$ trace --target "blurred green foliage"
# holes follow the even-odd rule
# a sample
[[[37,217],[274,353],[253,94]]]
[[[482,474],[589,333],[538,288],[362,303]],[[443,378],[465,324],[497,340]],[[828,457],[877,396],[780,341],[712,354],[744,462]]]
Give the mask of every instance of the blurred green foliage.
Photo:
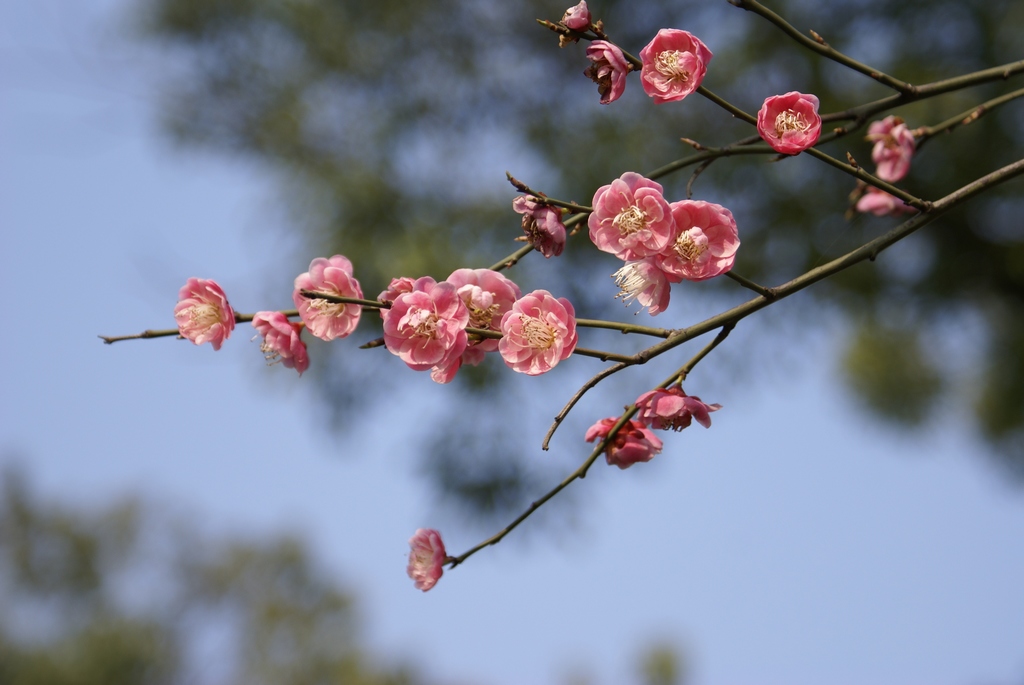
[[[0,682],[4,685],[138,685],[238,683],[249,685],[411,685],[428,681],[410,665],[374,656],[364,649],[354,593],[321,567],[301,542],[288,536],[256,541],[210,537],[199,532],[193,521],[172,520],[134,500],[95,511],[52,504],[34,496],[22,474],[10,469],[0,475]],[[637,671],[637,681],[651,685],[682,685],[678,654],[665,645],[646,652]]]
[[[632,76],[624,97],[610,106],[599,106],[595,85],[580,74],[588,66],[581,44],[558,50],[555,35],[533,23],[536,17],[558,20],[568,2],[451,0],[417,3],[387,0],[138,0],[140,32],[167,53],[163,120],[180,143],[258,159],[279,174],[283,194],[312,256],[342,253],[350,257],[369,297],[398,275],[446,277],[454,267],[490,265],[518,247],[519,219],[509,208],[513,189],[480,176],[479,168],[497,158],[518,178],[553,196],[587,203],[595,189],[627,170],[652,170],[692,152],[680,136],[719,146],[755,133],[695,94],[682,103],[653,106]],[[887,418],[923,426],[943,390],[977,416],[976,424],[1011,473],[1024,474],[1024,232],[1020,219],[1024,206],[1019,181],[1002,186],[928,227],[872,264],[851,269],[783,307],[840,310],[855,328],[844,356],[851,390]],[[1014,0],[844,0],[840,2],[777,0],[768,4],[801,31],[815,30],[835,48],[909,82],[924,83],[1024,58],[1024,4]],[[776,163],[750,156],[720,160],[700,175],[693,196],[729,206],[739,223],[742,240],[736,272],[769,285],[789,279],[886,231],[895,220],[844,216],[852,180],[803,155]],[[826,113],[889,95],[891,91],[795,44],[768,22],[723,1],[607,0],[590,5],[613,39],[635,55],[661,27],[678,27],[699,34],[715,54],[703,85],[751,113],[766,96],[791,90],[816,93]],[[923,144],[903,187],[922,198],[936,199],[1019,157],[1024,149],[1024,106],[1017,100],[976,122]],[[540,286],[571,298],[583,317],[622,317],[608,274],[617,266],[587,242],[584,230],[559,259],[547,262],[534,255],[510,274],[527,290]],[[379,355],[344,352],[317,368],[322,389],[342,418],[371,387],[390,388],[377,372]],[[899,108],[911,127],[931,125],[1021,85],[1020,76]],[[446,469],[441,486],[491,507],[509,485],[507,469],[461,482],[462,469]],[[506,375],[499,363],[456,380],[467,408],[479,404],[481,391],[497,409]],[[863,130],[823,148],[835,157],[871,158]],[[690,169],[662,180],[671,198],[683,197]],[[457,431],[487,436],[464,421]],[[657,325],[686,325],[672,319],[671,309]],[[735,283],[712,285],[735,295]]]
[[[319,567],[297,540],[286,538],[258,542],[211,541],[190,525],[166,521],[133,502],[112,507],[97,514],[63,508],[35,500],[20,475],[8,471],[0,484],[0,683],[7,685],[155,685],[165,683],[245,683],[249,685],[410,685],[424,681],[406,665],[382,665],[360,646],[359,624],[350,593]]]

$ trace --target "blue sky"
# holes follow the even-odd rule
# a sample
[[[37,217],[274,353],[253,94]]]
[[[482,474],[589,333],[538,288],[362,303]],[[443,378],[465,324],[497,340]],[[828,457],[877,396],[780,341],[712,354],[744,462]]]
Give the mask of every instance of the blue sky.
[[[176,291],[189,275],[218,279],[240,312],[289,306],[288,281],[314,256],[284,236],[271,178],[259,168],[175,149],[160,135],[147,63],[157,58],[121,38],[126,1],[44,0],[0,5],[0,271],[4,328],[0,398],[0,455],[21,464],[42,494],[95,506],[137,492],[225,533],[297,532],[359,597],[370,645],[377,653],[413,659],[438,678],[495,685],[562,683],[572,674],[587,674],[595,685],[631,682],[636,655],[656,640],[682,648],[693,666],[693,683],[1003,683],[1024,679],[1024,494],[1003,483],[960,416],[945,415],[922,433],[905,436],[860,415],[836,384],[832,348],[843,327],[825,317],[823,331],[800,339],[801,349],[771,372],[707,375],[698,395],[725,405],[708,432],[698,427],[666,437],[666,451],[652,462],[624,472],[599,465],[579,487],[590,490],[568,522],[547,518],[553,535],[516,534],[447,575],[430,594],[418,593],[404,573],[406,541],[417,527],[439,527],[456,553],[478,542],[478,534],[439,513],[414,466],[415,428],[380,417],[355,434],[338,435],[321,426],[311,385],[280,366],[267,368],[243,326],[219,353],[172,339],[103,345],[95,336],[171,326]],[[413,414],[425,405],[443,408],[445,389],[413,374],[390,416]],[[588,450],[566,433],[558,446],[567,471]],[[596,395],[584,410],[611,415],[624,400]],[[543,396],[542,414],[554,414],[565,398]],[[487,172],[504,184],[501,162]]]

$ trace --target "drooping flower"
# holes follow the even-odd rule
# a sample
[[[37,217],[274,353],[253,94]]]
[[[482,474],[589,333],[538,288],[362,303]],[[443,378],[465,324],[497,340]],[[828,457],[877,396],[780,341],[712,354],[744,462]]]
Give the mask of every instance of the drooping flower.
[[[305,325],[312,335],[327,341],[348,336],[356,329],[363,309],[357,304],[334,303],[324,299],[304,297],[299,291],[308,290],[328,295],[361,299],[363,295],[359,282],[353,276],[352,262],[342,255],[335,255],[329,258],[316,258],[310,263],[309,271],[299,275],[294,282],[293,300]]]
[[[537,202],[528,196],[520,195],[515,198],[512,204],[514,211],[522,215],[522,227],[530,244],[546,258],[560,255],[563,251],[566,240],[566,230],[562,220],[562,213],[558,208]]]
[[[785,154],[796,154],[814,145],[820,136],[821,120],[818,114],[819,99],[813,95],[792,91],[785,94],[767,97],[758,113],[757,126],[760,136],[776,151]]]
[[[445,547],[439,532],[432,529],[418,529],[409,541],[410,551],[408,560],[407,573],[415,582],[415,587],[425,592],[431,589],[443,575],[443,565],[447,557]]]
[[[500,327],[503,336],[499,341],[498,349],[506,364],[515,371],[531,375],[538,375],[546,372],[571,355],[577,344],[575,310],[566,298],[554,298],[547,290],[536,290],[517,300],[511,309],[502,316]]]
[[[895,182],[904,178],[909,170],[916,143],[913,133],[906,125],[902,118],[895,116],[889,116],[884,119],[870,124],[866,140],[873,142],[872,159],[877,166],[876,176],[884,181]]]
[[[663,442],[638,421],[630,420],[614,435],[605,448],[606,462],[621,469],[625,469],[639,462],[648,462],[662,450]],[[604,440],[618,420],[617,416],[600,420],[588,429],[585,436],[586,441]]]
[[[584,31],[588,29],[591,23],[591,15],[585,0],[581,0],[578,4],[566,10],[561,21],[568,28],[579,31]]]
[[[215,350],[219,350],[224,340],[228,339],[235,325],[235,315],[221,287],[214,280],[191,277],[179,291],[178,300],[174,312],[180,335],[190,340],[197,345],[210,342]]]
[[[670,283],[664,272],[649,259],[639,261],[629,262],[612,275],[620,289],[615,298],[621,298],[623,303],[628,305],[634,300],[640,303],[641,307],[646,307],[651,315],[656,315],[663,311],[667,308],[670,297]]]
[[[736,222],[730,211],[722,206],[704,201],[681,200],[670,205],[672,215],[678,231],[676,240],[653,258],[655,263],[667,276],[672,283],[683,280],[700,281],[717,276],[730,270],[734,263],[737,250],[740,244]]]
[[[670,207],[663,195],[663,189],[661,185],[634,172],[627,172],[610,184],[599,188],[593,198],[593,210],[588,219],[589,234],[591,239],[600,250],[611,253],[626,261],[639,260],[660,252],[677,238],[677,228]]]
[[[382,310],[384,339],[388,350],[399,357],[412,369],[421,371],[436,366],[447,367],[463,353],[469,343],[465,329],[469,321],[469,312],[458,294],[456,287],[450,283],[442,282],[434,284],[425,290],[416,290],[398,295],[389,310]]]
[[[639,54],[642,61],[641,82],[644,90],[657,104],[681,100],[699,87],[705,75],[707,64],[712,57],[712,53],[702,41],[688,32],[675,29],[661,29],[655,37]]]
[[[914,208],[908,205],[902,200],[885,191],[870,186],[856,203],[856,210],[863,213],[871,213],[877,216],[884,216],[889,215],[898,216],[904,213],[915,212]]]
[[[600,104],[608,104],[618,99],[623,94],[626,84],[626,75],[630,71],[631,66],[619,48],[613,44],[603,40],[594,40],[586,50],[586,57],[594,63],[584,71],[584,75],[593,80],[598,86],[601,97]]]
[[[637,398],[636,403],[638,410],[637,420],[644,425],[659,429],[669,429],[678,431],[688,427],[693,419],[706,428],[710,428],[711,422],[709,414],[720,409],[721,405],[716,403],[709,405],[701,401],[698,397],[686,395],[680,386],[675,385],[668,388],[649,391]]]
[[[300,336],[304,324],[290,322],[285,314],[275,311],[260,311],[253,316],[252,325],[264,339],[261,349],[269,363],[281,363],[288,368],[294,368],[300,375],[310,366],[306,346]]]

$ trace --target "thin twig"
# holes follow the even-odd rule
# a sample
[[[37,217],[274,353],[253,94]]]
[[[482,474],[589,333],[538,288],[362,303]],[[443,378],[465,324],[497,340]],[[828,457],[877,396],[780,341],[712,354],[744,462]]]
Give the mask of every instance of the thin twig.
[[[107,336],[99,335],[98,337],[103,340],[105,344],[112,344],[119,341],[139,339],[146,339],[175,336],[182,337],[178,328],[173,329],[147,330],[139,334],[118,336]],[[253,313],[235,313],[234,319],[236,323],[240,323],[251,322],[256,315]],[[281,313],[288,317],[293,317],[298,316],[298,310],[282,310]]]
[[[805,35],[783,19],[778,15],[754,0],[729,0],[730,4],[759,15],[766,19],[803,46],[825,57],[866,75],[875,80],[901,93],[907,93],[913,91],[913,86],[886,74],[879,70],[864,64],[836,50],[830,46],[817,34],[812,32],[814,39]]]
[[[628,365],[622,363],[608,367],[598,373],[585,383],[575,392],[573,396],[556,416],[542,443],[542,450],[548,450],[550,441],[559,426],[571,410],[583,395],[591,388],[597,385],[600,381],[626,367]]]
[[[724,273],[726,276],[738,283],[744,287],[749,289],[768,299],[774,299],[775,295],[773,289],[762,286],[741,276],[730,270]]]
[[[1020,89],[987,101],[931,127],[919,127],[913,131],[916,143],[918,147],[935,135],[949,132],[959,126],[966,126],[976,121],[989,112],[1002,105],[1013,100],[1024,96],[1024,89]]]

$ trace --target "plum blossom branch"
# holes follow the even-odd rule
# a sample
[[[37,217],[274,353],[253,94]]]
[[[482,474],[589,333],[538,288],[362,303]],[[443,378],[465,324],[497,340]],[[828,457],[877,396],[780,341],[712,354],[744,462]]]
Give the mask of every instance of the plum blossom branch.
[[[813,38],[809,38],[779,16],[754,0],[728,0],[730,4],[763,17],[783,31],[801,45],[829,59],[868,76],[873,79],[901,93],[907,93],[913,91],[913,86],[900,80],[890,76],[879,70],[855,60],[831,47],[816,33],[811,31]]]
[[[107,345],[122,341],[138,339],[147,339],[163,337],[181,337],[179,328],[167,329],[147,330],[138,334],[118,336],[98,336]],[[251,322],[256,314],[244,314],[236,313],[234,319],[236,323]],[[281,312],[287,317],[291,317],[298,316],[298,310],[286,310]]]
[[[548,450],[550,441],[556,431],[572,409],[587,391],[595,386],[605,378],[629,366],[625,363],[621,363],[604,369],[590,379],[579,388],[556,416],[542,443],[542,450]],[[683,381],[696,365],[724,340],[735,326],[735,322],[724,325],[718,336],[682,367],[657,387],[665,388],[677,381]]]
[[[760,296],[697,324],[683,329],[675,336],[633,355],[638,363],[642,363],[698,336],[730,323],[735,323],[749,315],[818,282],[865,260],[874,260],[882,251],[940,217],[948,211],[989,188],[994,187],[1024,173],[1024,158],[979,178],[933,203],[930,212],[916,215],[878,238],[872,240],[836,259],[772,289],[776,293],[773,300]]]
[[[453,569],[462,563],[472,555],[485,548],[499,543],[511,532],[542,506],[576,480],[585,478],[589,469],[620,430],[638,410],[635,406],[625,412],[615,424],[608,434],[581,465],[558,484],[538,499],[533,501],[528,508],[515,519],[497,533],[458,556],[450,558],[448,562]]]
[[[583,394],[609,375],[635,364],[641,364],[679,345],[723,326],[734,325],[745,317],[820,281],[865,260],[874,260],[880,252],[936,219],[951,209],[990,187],[1000,184],[1024,172],[1024,159],[988,174],[933,203],[931,212],[919,214],[883,235],[834,260],[770,290],[775,295],[770,298],[762,295],[710,318],[681,330],[665,341],[654,345],[636,354],[629,360],[603,371],[582,387],[559,416],[558,424]]]
[[[761,296],[681,331],[677,336],[637,354],[631,363],[622,363],[602,371],[581,388],[559,415],[544,442],[545,449],[554,430],[563,420],[568,411],[586,391],[608,376],[635,363],[641,363],[698,336],[717,328],[721,329],[715,338],[659,387],[667,387],[678,379],[683,380],[692,369],[727,337],[738,321],[773,303],[865,260],[874,260],[880,252],[903,239],[979,193],[1024,173],[1024,158],[988,174],[933,203],[931,212],[919,214],[883,235],[836,259],[773,289],[776,293],[776,300]],[[576,480],[584,478],[589,469],[622,427],[636,414],[638,408],[634,405],[626,409],[604,439],[578,468],[540,498],[533,501],[527,509],[499,532],[458,556],[446,559],[451,568],[455,568],[478,551],[498,543],[548,501]]]

